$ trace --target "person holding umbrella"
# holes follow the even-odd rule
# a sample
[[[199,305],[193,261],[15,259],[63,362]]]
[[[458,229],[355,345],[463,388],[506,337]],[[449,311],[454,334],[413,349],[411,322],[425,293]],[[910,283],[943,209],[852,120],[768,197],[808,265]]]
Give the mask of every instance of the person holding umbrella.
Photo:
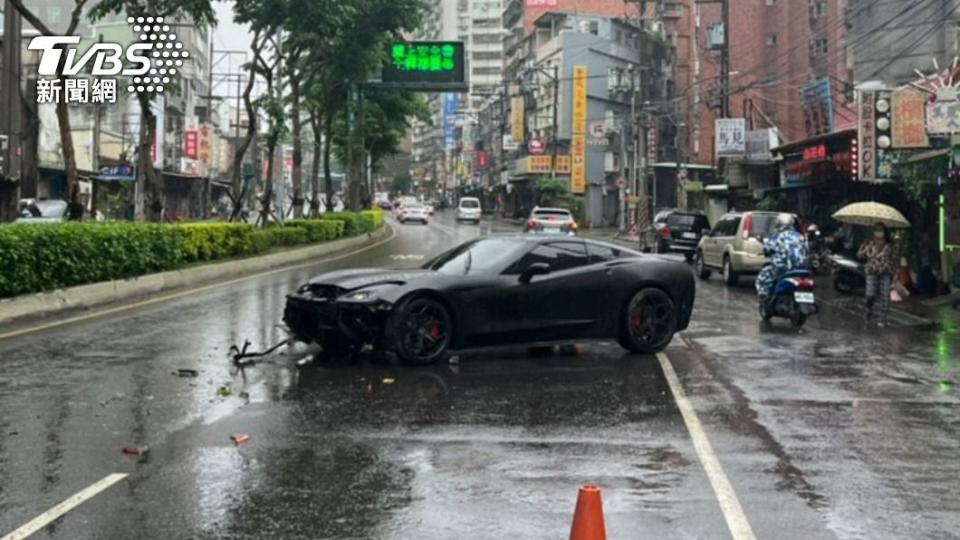
[[[858,257],[865,260],[866,285],[865,292],[865,321],[869,326],[873,313],[874,304],[879,308],[877,326],[881,328],[886,326],[893,276],[897,270],[893,246],[888,228],[881,222],[877,222],[873,229],[873,237],[863,243],[857,253]]]

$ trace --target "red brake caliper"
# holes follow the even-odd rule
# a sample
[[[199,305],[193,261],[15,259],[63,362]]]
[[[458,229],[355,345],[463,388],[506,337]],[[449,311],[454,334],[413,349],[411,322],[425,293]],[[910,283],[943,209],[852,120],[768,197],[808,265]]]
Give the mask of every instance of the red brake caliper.
[[[631,321],[631,325],[634,330],[638,331],[642,329],[642,318],[640,313],[637,313],[632,316]]]
[[[435,322],[430,326],[429,333],[432,338],[436,339],[440,337],[441,333],[441,328],[440,324]]]

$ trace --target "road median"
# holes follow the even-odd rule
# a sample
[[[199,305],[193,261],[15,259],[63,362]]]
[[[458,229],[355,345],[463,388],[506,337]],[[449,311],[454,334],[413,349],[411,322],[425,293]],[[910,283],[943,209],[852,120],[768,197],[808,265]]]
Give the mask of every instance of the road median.
[[[131,278],[107,281],[21,296],[0,300],[0,325],[30,316],[48,315],[64,310],[90,308],[127,299],[168,291],[206,285],[294,265],[333,253],[359,249],[381,241],[393,234],[391,228],[387,224],[378,230],[352,237],[250,257],[206,264]]]

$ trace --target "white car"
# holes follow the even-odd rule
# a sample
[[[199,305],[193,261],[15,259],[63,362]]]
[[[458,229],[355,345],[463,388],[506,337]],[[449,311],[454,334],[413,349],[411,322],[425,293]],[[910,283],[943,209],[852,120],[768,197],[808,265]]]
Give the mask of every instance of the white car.
[[[424,224],[428,224],[428,214],[425,206],[420,203],[413,202],[415,203],[406,203],[402,208],[398,219],[403,225],[408,221],[419,221]]]
[[[481,218],[481,208],[480,199],[473,197],[465,197],[460,199],[458,206],[456,218],[457,222],[466,221],[473,221],[479,225]]]

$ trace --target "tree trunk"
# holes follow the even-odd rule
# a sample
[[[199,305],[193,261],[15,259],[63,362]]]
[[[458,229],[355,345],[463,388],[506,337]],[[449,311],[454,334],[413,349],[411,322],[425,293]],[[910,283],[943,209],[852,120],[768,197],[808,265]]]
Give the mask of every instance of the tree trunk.
[[[264,187],[261,200],[261,209],[259,221],[260,225],[264,226],[268,225],[271,212],[270,203],[271,205],[273,190],[273,179],[276,148],[277,143],[272,141],[268,143],[268,159],[266,176],[264,180]]]
[[[293,190],[292,213],[294,219],[301,218],[304,202],[303,197],[302,138],[301,134],[302,124],[300,116],[300,84],[298,74],[291,72],[289,78],[291,90],[292,139],[293,146],[292,165],[292,186]],[[295,69],[296,57],[291,59],[291,69]]]
[[[333,120],[334,112],[328,107],[323,110],[324,123],[323,152],[324,181],[326,200],[326,207],[327,211],[334,211],[334,206],[333,198],[334,192],[333,181],[331,171],[331,160],[333,132]]]
[[[312,111],[310,117],[310,123],[314,137],[312,167],[310,180],[311,194],[308,217],[315,218],[319,216],[320,193],[319,176],[322,155],[322,131],[319,118],[316,111]]]
[[[254,69],[250,68],[246,85],[243,92],[243,99],[247,115],[248,127],[244,140],[238,145],[233,157],[233,167],[231,191],[233,206],[230,221],[236,221],[240,218],[247,192],[242,181],[242,167],[244,158],[253,140],[256,130],[256,115],[251,95],[256,77]],[[259,30],[254,35],[250,48],[257,54],[260,46],[259,39]]]
[[[151,102],[145,94],[137,94],[141,112],[140,138],[138,142],[138,150],[137,185],[135,203],[135,213],[137,221],[148,221],[158,222],[162,220],[163,212],[163,195],[162,184],[156,174],[151,153],[151,146],[156,137],[156,118],[151,108]]]
[[[69,220],[82,220],[83,207],[79,200],[78,170],[76,164],[76,159],[69,116],[69,108],[65,101],[61,99],[56,103],[56,112],[62,150],[66,183],[65,188],[70,209]],[[61,87],[65,86],[66,77],[61,77]]]

